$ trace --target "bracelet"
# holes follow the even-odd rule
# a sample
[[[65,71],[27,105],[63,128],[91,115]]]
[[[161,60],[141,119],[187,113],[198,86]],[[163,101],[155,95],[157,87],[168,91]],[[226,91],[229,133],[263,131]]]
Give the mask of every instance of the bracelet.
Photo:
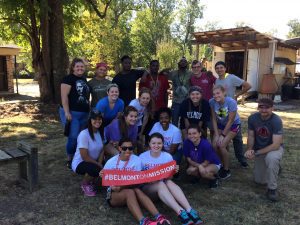
[[[257,150],[254,154],[255,156],[259,156],[260,154]]]

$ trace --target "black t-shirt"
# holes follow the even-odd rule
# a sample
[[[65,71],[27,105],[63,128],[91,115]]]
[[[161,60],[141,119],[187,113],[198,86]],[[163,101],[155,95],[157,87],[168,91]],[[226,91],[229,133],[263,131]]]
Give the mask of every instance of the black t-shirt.
[[[85,77],[79,77],[72,74],[69,75],[63,78],[62,83],[72,86],[70,92],[68,96],[69,103],[69,107],[70,111],[87,112],[89,112],[89,100],[90,90]]]
[[[124,101],[125,106],[129,105],[130,101],[136,98],[136,81],[140,78],[141,78],[144,72],[143,70],[136,70],[132,69],[129,73],[125,74],[119,73],[113,78],[112,83],[116,83],[119,87],[120,94],[119,97],[120,98]]]
[[[207,123],[210,119],[210,107],[208,102],[204,99],[201,100],[199,106],[194,106],[194,105],[190,99],[188,98],[189,99],[185,99],[181,104],[180,109],[180,113],[181,119],[180,128],[183,129],[185,128],[184,120],[185,118],[188,119],[189,123],[192,124],[199,124],[200,121],[203,121],[203,125],[202,128],[205,128],[207,124]]]

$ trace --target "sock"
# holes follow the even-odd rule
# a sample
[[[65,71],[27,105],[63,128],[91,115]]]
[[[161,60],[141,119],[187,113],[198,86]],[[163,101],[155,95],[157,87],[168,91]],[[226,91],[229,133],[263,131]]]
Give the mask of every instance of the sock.
[[[188,207],[186,211],[189,213],[191,212],[192,208],[190,207],[189,209]]]
[[[155,215],[154,216],[155,220],[156,219],[162,214],[158,213]]]
[[[142,225],[144,223],[145,217],[143,217],[140,221],[140,225]]]
[[[179,216],[183,210],[184,211],[183,209],[182,209],[180,209],[178,213]]]

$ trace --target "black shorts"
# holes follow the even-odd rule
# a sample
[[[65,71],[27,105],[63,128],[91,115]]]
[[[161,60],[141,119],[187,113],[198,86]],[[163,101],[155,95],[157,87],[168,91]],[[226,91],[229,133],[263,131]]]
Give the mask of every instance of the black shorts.
[[[100,166],[99,166],[94,163],[88,162],[82,161],[84,162],[79,163],[77,167],[76,168],[76,173],[81,175],[85,175],[87,173],[89,176],[94,177],[99,177],[99,173],[101,169]]]

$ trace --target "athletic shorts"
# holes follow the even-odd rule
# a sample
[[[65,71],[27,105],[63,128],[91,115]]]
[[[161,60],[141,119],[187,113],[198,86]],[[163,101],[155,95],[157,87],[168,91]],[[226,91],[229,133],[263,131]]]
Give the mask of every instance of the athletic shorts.
[[[239,124],[233,124],[230,128],[230,130],[231,132],[238,133],[240,129],[241,125]],[[219,129],[223,131],[225,128],[225,126],[220,124],[217,124],[218,128]]]

